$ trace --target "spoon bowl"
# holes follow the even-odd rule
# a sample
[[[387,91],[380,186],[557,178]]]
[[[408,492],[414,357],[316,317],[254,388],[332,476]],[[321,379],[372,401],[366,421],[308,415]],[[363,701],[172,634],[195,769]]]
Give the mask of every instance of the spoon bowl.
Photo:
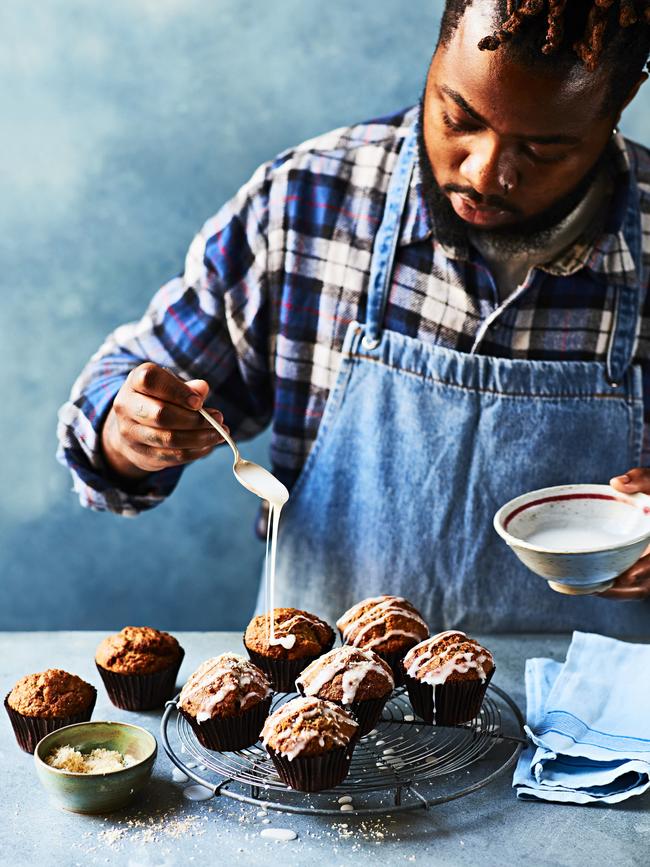
[[[272,473],[260,465],[241,458],[233,463],[233,472],[240,483],[250,491],[258,496],[270,502],[285,504],[289,497],[288,490]]]
[[[282,505],[289,499],[289,493],[286,487],[269,471],[260,465],[242,458],[235,442],[224,428],[204,409],[200,408],[198,412],[216,429],[231,448],[234,456],[233,467],[233,472],[236,478],[245,488],[259,497],[273,504]]]

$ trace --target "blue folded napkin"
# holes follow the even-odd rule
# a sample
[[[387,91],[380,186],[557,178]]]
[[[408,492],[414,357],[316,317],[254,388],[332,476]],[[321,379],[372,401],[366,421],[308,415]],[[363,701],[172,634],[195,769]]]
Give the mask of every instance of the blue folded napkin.
[[[594,634],[575,632],[564,664],[548,659],[531,659],[526,661],[527,732],[533,743],[521,754],[512,782],[518,797],[582,804],[598,802],[612,804],[643,793],[650,787],[650,645],[633,644]]]

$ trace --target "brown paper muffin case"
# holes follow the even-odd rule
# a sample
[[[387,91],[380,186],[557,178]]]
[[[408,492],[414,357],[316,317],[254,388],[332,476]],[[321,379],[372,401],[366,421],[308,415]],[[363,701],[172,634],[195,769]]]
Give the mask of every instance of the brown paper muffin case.
[[[150,674],[122,674],[108,670],[95,663],[107,691],[110,700],[115,706],[125,710],[134,711],[142,711],[162,708],[167,700],[171,699],[176,693],[176,679],[185,653],[181,647],[181,652],[177,661],[171,666],[161,671]]]
[[[4,705],[11,722],[17,741],[21,749],[28,753],[33,753],[39,741],[48,734],[65,726],[90,721],[95,705],[97,694],[96,688],[92,687],[93,691],[92,701],[86,710],[78,714],[64,718],[29,717],[18,712],[10,706],[8,701],[9,693],[5,698]]]
[[[263,726],[269,712],[272,696],[268,696],[238,716],[232,717],[216,717],[201,723],[181,708],[178,708],[179,712],[188,722],[200,743],[206,748],[213,751],[234,751],[244,749],[257,743]]]
[[[314,756],[298,756],[291,760],[267,747],[267,751],[281,779],[286,785],[295,790],[305,792],[316,792],[334,788],[342,782],[348,774],[355,743],[354,741],[346,746],[332,750],[322,755]]]
[[[427,723],[444,726],[451,726],[466,723],[473,719],[479,714],[485,693],[493,672],[486,676],[485,683],[478,680],[455,681],[433,686],[422,682],[404,673],[405,683],[414,712]]]

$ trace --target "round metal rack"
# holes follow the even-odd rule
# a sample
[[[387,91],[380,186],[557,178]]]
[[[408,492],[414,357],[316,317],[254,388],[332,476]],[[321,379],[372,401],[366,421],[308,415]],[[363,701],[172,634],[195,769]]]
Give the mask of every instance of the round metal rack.
[[[199,743],[186,720],[176,712],[176,699],[167,703],[161,722],[161,738],[165,751],[175,766],[195,782],[212,790],[215,796],[224,796],[261,807],[287,812],[341,816],[338,797],[351,795],[355,815],[374,814],[427,808],[467,795],[487,785],[514,765],[526,743],[522,715],[514,701],[501,689],[490,684],[479,716],[467,724],[451,727],[428,725],[414,716],[408,697],[403,689],[396,690],[384,708],[383,715],[375,730],[360,740],[355,749],[349,774],[341,786],[327,792],[308,794],[293,791],[282,782],[264,748],[259,744],[238,752],[219,753],[207,750]],[[274,697],[272,711],[296,695],[282,693]],[[171,723],[175,714],[176,726]]]

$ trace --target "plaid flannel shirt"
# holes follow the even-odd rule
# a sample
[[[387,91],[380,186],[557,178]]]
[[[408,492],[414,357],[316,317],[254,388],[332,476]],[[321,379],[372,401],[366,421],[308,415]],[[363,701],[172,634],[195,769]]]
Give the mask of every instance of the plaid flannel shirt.
[[[191,243],[183,272],[158,290],[141,320],[117,328],[86,365],[59,414],[59,460],[70,468],[82,505],[129,515],[154,506],[171,493],[182,471],[171,467],[125,488],[109,473],[100,448],[100,428],[119,388],[132,368],[147,360],[170,367],[185,377],[206,379],[211,389],[205,405],[219,407],[237,440],[250,437],[272,425],[271,458],[274,473],[291,488],[315,440],[328,395],[336,377],[344,334],[351,320],[363,321],[373,243],[382,215],[389,178],[406,131],[418,116],[417,106],[389,117],[333,131],[286,151],[259,168],[248,183],[204,226]],[[631,184],[639,186],[643,234],[643,307],[634,357],[643,366],[646,426],[644,454],[650,452],[650,309],[646,294],[650,264],[650,151],[617,135],[615,139],[614,193],[603,230],[595,237],[582,237],[557,259],[532,271],[522,289],[502,302],[488,269],[476,250],[446,247],[436,236],[434,220],[423,198],[420,170],[416,162],[402,223],[384,324],[387,329],[460,351],[469,351],[480,332],[480,353],[507,358],[604,361],[612,322],[613,282],[632,278],[633,260],[620,230]],[[535,271],[541,271],[543,279],[532,280]]]

